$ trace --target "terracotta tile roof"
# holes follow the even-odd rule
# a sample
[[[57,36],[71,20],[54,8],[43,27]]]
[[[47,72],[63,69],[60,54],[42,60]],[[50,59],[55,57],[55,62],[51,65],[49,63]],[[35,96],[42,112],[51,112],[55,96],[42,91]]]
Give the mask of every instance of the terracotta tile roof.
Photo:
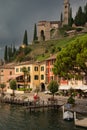
[[[57,55],[56,53],[55,55],[51,55],[50,57],[46,59],[46,61],[54,59],[56,59]]]

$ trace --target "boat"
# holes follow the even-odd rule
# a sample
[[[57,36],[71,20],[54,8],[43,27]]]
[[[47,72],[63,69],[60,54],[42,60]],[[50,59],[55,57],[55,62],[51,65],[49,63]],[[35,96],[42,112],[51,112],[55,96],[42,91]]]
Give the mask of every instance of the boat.
[[[68,111],[64,111],[64,105],[63,108],[63,120],[70,121],[74,119],[73,114],[72,112]]]
[[[87,118],[79,119],[76,118],[76,112],[74,112],[74,121],[76,126],[83,127],[87,128]]]

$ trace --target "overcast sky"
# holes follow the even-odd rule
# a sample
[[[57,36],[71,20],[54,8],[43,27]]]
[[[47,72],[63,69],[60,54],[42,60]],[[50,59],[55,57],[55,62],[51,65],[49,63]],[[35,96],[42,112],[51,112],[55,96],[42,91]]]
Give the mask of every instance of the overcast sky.
[[[22,43],[25,29],[27,30],[28,36],[28,42],[30,43],[32,41],[33,37],[34,24],[36,23],[37,25],[38,21],[45,20],[50,20],[54,21],[56,20],[60,20],[60,15],[62,11],[63,13],[63,1],[65,0],[0,0],[0,46],[2,47],[3,44],[3,48],[6,43],[7,45],[13,43],[17,45],[20,45]],[[74,16],[76,12],[77,11],[79,6],[83,6],[82,7],[86,4],[87,0],[70,0],[71,8],[72,6],[73,16]],[[1,51],[1,48],[0,49]]]

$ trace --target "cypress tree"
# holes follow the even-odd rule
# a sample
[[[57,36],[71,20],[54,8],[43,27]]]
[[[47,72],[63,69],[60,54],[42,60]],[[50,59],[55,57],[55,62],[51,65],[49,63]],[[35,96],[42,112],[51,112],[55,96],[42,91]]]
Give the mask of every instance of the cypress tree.
[[[60,19],[61,25],[63,21],[63,14],[61,12]]]
[[[8,47],[8,60],[10,63],[12,56],[12,47]]]
[[[87,22],[87,2],[85,6],[84,5],[84,9],[85,19],[86,21],[84,22]]]
[[[69,19],[69,26],[73,27],[72,26],[73,22],[72,13],[72,8],[70,8]]]
[[[82,7],[80,6],[77,13],[76,12],[75,20],[74,21],[77,26],[83,26],[85,23],[85,15],[82,11]]]
[[[5,48],[4,59],[6,63],[8,60],[8,53],[7,49],[8,51],[7,46],[6,44]]]
[[[34,33],[33,40],[34,42],[38,40],[37,35],[37,27],[35,23],[34,29]]]
[[[23,44],[27,46],[28,44],[28,39],[27,34],[27,30],[25,30],[23,41]]]
[[[16,49],[14,44],[13,49],[13,56],[16,52]]]

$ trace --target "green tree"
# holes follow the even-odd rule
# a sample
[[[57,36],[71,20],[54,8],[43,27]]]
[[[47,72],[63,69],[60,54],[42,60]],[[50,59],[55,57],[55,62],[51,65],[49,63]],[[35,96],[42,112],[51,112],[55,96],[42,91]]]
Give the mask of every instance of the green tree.
[[[33,40],[34,42],[38,40],[37,33],[37,27],[35,23],[34,29],[34,33]]]
[[[17,54],[16,53],[16,49],[14,44],[13,49],[13,55]]]
[[[52,93],[54,99],[54,95],[58,90],[58,88],[59,86],[57,82],[52,80],[49,84],[48,86],[48,90]]]
[[[8,50],[7,52],[8,49],[6,44],[5,48],[4,57],[5,62],[9,61],[8,60]]]
[[[15,92],[17,84],[16,79],[15,81],[14,79],[10,81],[10,87],[13,91],[13,94],[11,95],[15,96]]]
[[[82,7],[80,6],[77,13],[76,14],[74,22],[77,26],[83,26],[84,25],[86,20],[85,19],[85,15],[83,11],[82,13]]]
[[[53,72],[60,77],[69,78],[81,78],[83,77],[83,73],[85,73],[86,76],[87,74],[87,64],[86,66],[87,60],[87,35],[83,35],[85,36],[81,36],[70,42],[69,42],[68,46],[64,48],[58,53],[56,61],[54,65]]]
[[[84,7],[85,19],[87,23],[87,2],[86,5]]]
[[[60,19],[61,25],[63,21],[63,14],[61,12]]]
[[[27,34],[27,30],[25,30],[23,41],[23,43],[26,47],[28,44],[28,39]]]
[[[22,69],[24,81],[24,92],[25,90],[27,81],[28,75],[29,77],[29,72],[27,68],[25,67],[22,68]]]
[[[5,83],[2,83],[1,82],[0,87],[2,90],[1,94],[4,95],[4,91],[3,90],[6,86],[6,84]]]
[[[8,47],[8,61],[11,62],[13,56],[12,51],[12,44],[11,47]]]
[[[71,28],[73,23],[72,12],[72,8],[70,8],[69,19],[69,25]]]

